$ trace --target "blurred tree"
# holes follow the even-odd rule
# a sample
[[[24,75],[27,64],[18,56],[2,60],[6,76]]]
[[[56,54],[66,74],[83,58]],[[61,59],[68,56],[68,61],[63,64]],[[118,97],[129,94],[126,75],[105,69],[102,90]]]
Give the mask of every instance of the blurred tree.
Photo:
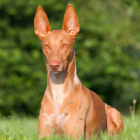
[[[140,30],[139,23],[139,18],[138,14],[140,11],[139,9],[140,5],[139,1],[124,1],[120,0],[116,1],[107,0],[103,1],[104,0],[94,1],[90,0],[85,3],[85,5],[83,0],[79,6],[80,3],[75,4],[80,7],[78,13],[79,11],[79,18],[81,25],[81,32],[77,39],[77,50],[76,50],[78,57],[77,59],[78,73],[81,78],[83,83],[92,90],[98,93],[102,97],[104,101],[124,111],[124,108],[128,113],[128,109],[130,104],[134,98],[139,100],[140,84],[139,76],[140,58],[140,46],[139,39],[140,41],[139,30]]]
[[[42,5],[48,16],[52,29],[61,29],[64,12],[68,3],[73,3],[79,18],[80,26],[81,30],[76,39],[76,42],[74,48],[76,52],[77,66],[77,72],[83,84],[87,87],[99,94],[104,101],[122,111],[126,110],[127,112],[130,104],[134,98],[140,100],[139,94],[140,90],[140,41],[139,31],[140,29],[139,24],[140,20],[139,16],[140,10],[140,2],[136,0],[131,1],[129,0],[119,0],[115,1],[109,0],[87,0],[89,1],[81,0],[69,1],[61,0],[61,2],[57,0],[52,0],[46,1],[42,0],[36,1],[31,0],[27,1],[23,0],[19,1],[13,0],[1,0],[0,3],[0,74],[0,115],[7,115],[15,113],[24,114],[22,113],[28,114],[37,115],[40,107],[40,103],[46,87],[46,75],[45,60],[43,56],[40,42],[34,33],[34,27],[33,23],[35,12],[38,6]]]
[[[0,74],[1,79],[0,82],[0,113],[3,115],[8,115],[14,113],[21,113],[37,115],[40,107],[40,103],[43,96],[44,90],[45,92],[47,78],[46,75],[45,60],[42,53],[41,43],[40,42],[34,33],[34,24],[33,24],[35,12],[38,6],[42,5],[45,10],[46,8],[50,20],[53,22],[53,26],[59,27],[61,23],[53,20],[63,21],[59,19],[64,11],[67,4],[63,1],[60,5],[56,0],[46,1],[42,0],[38,1],[34,1],[30,0],[29,1],[23,0],[19,1],[13,0],[12,1],[8,0],[2,0],[0,3],[0,61],[1,59]],[[54,3],[58,3],[57,5]]]

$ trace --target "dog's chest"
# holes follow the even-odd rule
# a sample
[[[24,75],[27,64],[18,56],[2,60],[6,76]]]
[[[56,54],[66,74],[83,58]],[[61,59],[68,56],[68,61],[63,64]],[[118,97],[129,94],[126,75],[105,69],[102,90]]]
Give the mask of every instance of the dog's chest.
[[[58,106],[55,111],[56,117],[55,115],[56,126],[57,124],[58,128],[63,129],[63,127],[67,120],[69,119],[70,115],[71,114],[67,114],[69,113],[63,111],[62,113],[61,110],[61,106]]]
[[[70,115],[69,113],[65,112],[62,110],[61,110],[63,106],[61,105],[57,106],[56,107],[52,114],[48,115],[47,113],[42,114],[46,117],[45,124],[49,124],[51,126],[56,126],[55,130],[56,128],[56,132],[58,128],[60,131],[64,129],[63,128],[68,119],[69,119]]]
[[[63,106],[63,102],[66,97],[66,92],[64,87],[66,87],[62,84],[52,84],[52,92],[51,90],[53,98],[55,107],[55,109],[52,115],[57,127],[60,129],[63,129],[63,127],[66,121],[69,117],[69,115],[62,110]]]

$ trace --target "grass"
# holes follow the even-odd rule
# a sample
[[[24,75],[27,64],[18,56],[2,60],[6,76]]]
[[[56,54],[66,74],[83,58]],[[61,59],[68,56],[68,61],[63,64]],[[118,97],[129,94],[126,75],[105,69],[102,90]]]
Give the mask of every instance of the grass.
[[[17,117],[10,117],[6,118],[1,118],[0,121],[0,140],[37,140],[37,130],[38,120],[36,118],[32,118],[24,117],[21,119]]]
[[[0,140],[38,140],[37,135],[37,131],[38,119],[36,118],[23,117],[22,119],[17,117],[2,118],[1,116],[0,121]],[[102,133],[100,138],[98,139],[101,140],[139,140],[140,138],[140,116],[136,115],[135,116],[132,112],[131,115],[127,117],[123,117],[125,129],[120,135],[109,138],[106,132]],[[59,137],[55,139],[57,140],[61,140],[62,138]],[[53,140],[54,139],[53,135],[49,140]],[[97,139],[95,138],[93,138],[93,140]],[[63,138],[64,140],[67,138]],[[45,140],[47,139],[42,139]]]

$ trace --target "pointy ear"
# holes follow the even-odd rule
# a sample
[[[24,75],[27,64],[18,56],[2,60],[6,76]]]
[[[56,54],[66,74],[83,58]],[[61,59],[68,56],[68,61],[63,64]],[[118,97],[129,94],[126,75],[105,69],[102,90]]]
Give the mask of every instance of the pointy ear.
[[[45,12],[41,6],[40,5],[37,9],[34,19],[34,27],[35,33],[38,37],[39,39],[43,39],[44,37],[47,33],[48,32],[51,30],[48,18]]]
[[[76,12],[74,8],[70,3],[67,7],[66,11],[65,12],[63,23],[63,25],[62,29],[69,33],[69,35],[72,37],[70,38],[75,38],[77,34],[80,30],[80,26],[78,22],[78,18]]]

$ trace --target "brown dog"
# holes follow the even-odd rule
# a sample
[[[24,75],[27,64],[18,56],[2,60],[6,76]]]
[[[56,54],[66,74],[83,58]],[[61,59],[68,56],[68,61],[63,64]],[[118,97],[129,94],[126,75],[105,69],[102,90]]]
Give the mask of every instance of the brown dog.
[[[107,130],[109,135],[111,135],[114,133],[120,133],[124,128],[121,116],[119,112],[116,109],[104,104],[100,97],[95,93],[84,87],[77,76],[76,71],[75,58],[75,54],[73,48],[76,36],[80,29],[77,16],[73,6],[69,4],[65,12],[62,30],[51,30],[47,16],[45,12],[41,6],[39,6],[36,12],[34,20],[35,29],[35,33],[42,42],[42,48],[46,59],[47,75],[47,87],[43,99],[41,103],[41,108],[39,118],[39,126],[38,124],[39,137],[49,137],[51,133],[56,134],[64,134],[68,136],[76,139],[80,139],[82,137],[88,138],[93,136],[101,131]]]

